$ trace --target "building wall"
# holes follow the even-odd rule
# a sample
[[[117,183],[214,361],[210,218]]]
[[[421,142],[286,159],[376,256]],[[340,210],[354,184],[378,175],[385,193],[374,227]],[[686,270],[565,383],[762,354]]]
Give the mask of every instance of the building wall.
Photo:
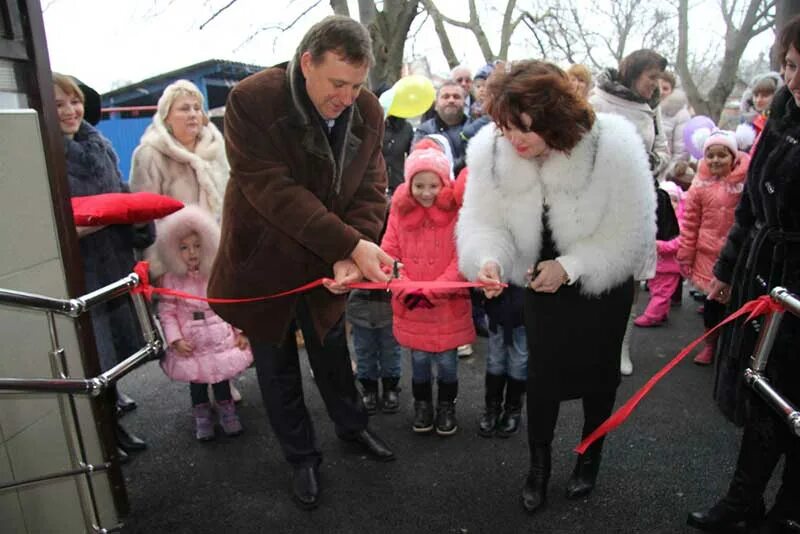
[[[120,162],[120,171],[125,182],[129,181],[132,155],[134,150],[138,145],[142,135],[147,127],[152,121],[151,117],[137,118],[109,119],[100,121],[97,126],[104,136],[108,138],[117,154]]]
[[[0,287],[61,298],[67,297],[66,279],[57,239],[49,185],[37,116],[34,111],[0,109],[0,259]],[[77,468],[76,432],[63,395],[0,392],[0,485]],[[19,488],[0,491],[0,530],[4,533],[69,533],[90,532],[91,518],[87,482],[80,476],[33,484]],[[48,324],[45,314],[0,306],[0,377],[19,378],[53,377],[50,353],[52,348]],[[103,458],[88,398],[77,397],[81,433],[86,444],[89,463],[102,464]],[[72,319],[61,317],[56,321],[59,340],[66,353],[70,373],[74,376],[84,376],[75,327]],[[107,477],[102,471],[91,476],[100,512],[100,523],[106,528],[115,525],[117,520]]]

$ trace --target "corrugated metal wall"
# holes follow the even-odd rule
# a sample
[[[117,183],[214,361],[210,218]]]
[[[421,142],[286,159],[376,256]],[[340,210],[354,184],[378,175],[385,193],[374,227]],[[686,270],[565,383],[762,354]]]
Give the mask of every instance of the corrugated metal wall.
[[[111,120],[103,120],[98,123],[97,127],[102,133],[106,137],[110,140],[120,160],[120,169],[124,182],[128,181],[130,174],[131,159],[134,149],[138,146],[140,139],[146,128],[152,121],[152,117],[144,117],[142,118],[130,118]]]

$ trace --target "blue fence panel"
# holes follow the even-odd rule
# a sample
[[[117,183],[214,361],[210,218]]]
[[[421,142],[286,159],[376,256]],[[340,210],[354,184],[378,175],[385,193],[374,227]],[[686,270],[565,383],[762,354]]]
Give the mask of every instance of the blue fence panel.
[[[103,120],[98,123],[97,127],[105,137],[111,141],[112,145],[119,157],[120,161],[120,169],[124,182],[128,181],[130,174],[131,161],[133,151],[138,145],[142,135],[147,127],[152,121],[152,117],[144,117],[142,118],[132,118]]]

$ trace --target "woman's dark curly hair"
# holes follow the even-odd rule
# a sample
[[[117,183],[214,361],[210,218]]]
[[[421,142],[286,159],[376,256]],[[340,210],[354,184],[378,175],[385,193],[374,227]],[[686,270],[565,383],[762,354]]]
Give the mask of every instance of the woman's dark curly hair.
[[[568,77],[559,67],[550,63],[534,60],[525,60],[512,63],[508,68],[497,68],[488,80],[486,88],[486,111],[500,128],[512,127],[527,132],[534,132],[540,136],[550,148],[568,153],[576,146],[586,132],[591,131],[596,115],[586,100],[575,94]],[[521,116],[524,112],[532,119],[530,127],[522,123]]]

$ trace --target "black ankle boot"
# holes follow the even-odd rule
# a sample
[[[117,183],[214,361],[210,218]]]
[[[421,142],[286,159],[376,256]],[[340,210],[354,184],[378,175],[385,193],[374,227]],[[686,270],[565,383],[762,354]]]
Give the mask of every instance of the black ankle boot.
[[[432,385],[430,382],[418,383],[412,383],[412,392],[415,400],[414,404],[415,414],[413,425],[413,431],[418,434],[427,434],[434,430],[434,422],[432,398]]]
[[[566,494],[566,499],[578,499],[590,494],[595,485],[600,465],[602,450],[602,440],[592,444],[585,453],[578,456],[575,467],[567,483]]]
[[[723,499],[707,510],[693,512],[688,515],[687,520],[688,525],[704,531],[713,532],[726,532],[734,529],[740,522],[745,522],[749,529],[759,523],[764,516],[765,509],[762,499],[754,506],[747,506],[732,502],[726,498]]]
[[[382,397],[382,409],[383,413],[390,414],[396,413],[399,408],[399,393],[400,389],[398,386],[399,378],[393,377],[382,379],[383,390]]]
[[[502,410],[502,399],[506,381],[505,375],[494,375],[486,372],[485,379],[485,396],[486,408],[480,420],[478,432],[480,436],[486,437],[490,437],[494,435]]]
[[[546,503],[547,487],[549,480],[551,469],[551,447],[550,443],[533,443],[531,446],[531,462],[530,471],[521,495],[522,503],[524,508],[527,512],[532,514],[544,507]]]
[[[497,427],[497,436],[503,438],[507,438],[519,431],[521,421],[522,401],[522,397],[526,388],[526,381],[522,381],[509,378],[506,387],[506,394],[504,410]]]
[[[435,425],[437,435],[445,437],[450,436],[457,432],[458,425],[455,413],[455,401],[457,396],[458,386],[458,382],[450,383],[445,383],[440,381],[438,384],[438,404]]]
[[[366,410],[369,415],[373,415],[377,412],[378,396],[378,383],[376,380],[362,379],[358,379],[363,388],[363,395],[362,400]]]

